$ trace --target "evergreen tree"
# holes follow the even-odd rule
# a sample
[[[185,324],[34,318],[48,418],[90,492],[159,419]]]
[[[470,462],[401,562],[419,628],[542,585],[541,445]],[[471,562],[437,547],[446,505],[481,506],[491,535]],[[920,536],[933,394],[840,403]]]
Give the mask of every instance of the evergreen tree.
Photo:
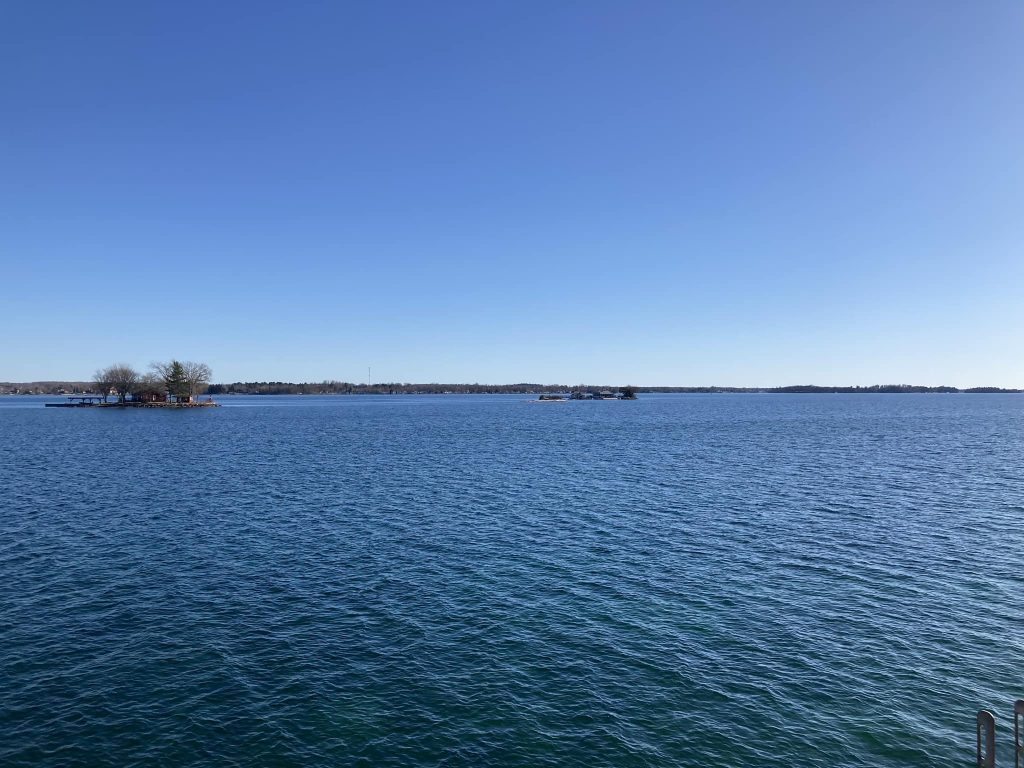
[[[175,400],[184,400],[188,398],[190,394],[190,389],[185,370],[181,362],[173,360],[164,367],[163,376],[168,391]]]

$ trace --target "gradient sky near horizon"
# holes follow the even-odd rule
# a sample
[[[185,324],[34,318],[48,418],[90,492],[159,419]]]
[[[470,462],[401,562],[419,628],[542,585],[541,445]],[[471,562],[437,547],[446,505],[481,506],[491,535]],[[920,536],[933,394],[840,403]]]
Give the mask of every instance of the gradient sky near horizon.
[[[209,362],[217,380],[365,380],[370,365],[374,381],[521,382],[752,386],[897,383],[1024,386],[1024,4],[1017,2],[627,2],[159,3],[4,3],[0,22],[0,380],[81,379],[114,360],[139,365],[173,356]]]

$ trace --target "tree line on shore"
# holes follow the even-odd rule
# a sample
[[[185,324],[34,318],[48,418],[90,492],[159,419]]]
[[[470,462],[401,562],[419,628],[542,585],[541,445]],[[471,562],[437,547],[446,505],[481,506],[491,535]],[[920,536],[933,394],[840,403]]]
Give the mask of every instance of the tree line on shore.
[[[596,394],[602,391],[621,391],[628,389],[635,393],[782,393],[786,394],[821,393],[1018,393],[1024,390],[993,387],[978,387],[963,389],[946,386],[933,387],[902,384],[863,386],[829,386],[801,385],[766,388],[706,386],[694,387],[646,387],[640,386],[620,387],[580,384],[576,385],[524,383],[497,385],[488,384],[392,383],[363,384],[329,380],[320,382],[296,383],[276,381],[250,382],[236,382],[229,384],[214,384],[209,387],[209,394],[434,394],[531,394],[577,392]]]
[[[585,385],[548,385],[524,383],[497,385],[486,384],[400,383],[385,383],[365,384],[337,381],[327,381],[312,383],[270,382],[237,382],[229,384],[213,384],[207,390],[212,395],[242,394],[257,395],[390,394],[524,394],[561,393],[576,391],[596,394],[602,391],[642,391],[638,388]]]
[[[204,363],[174,359],[168,362],[155,362],[150,364],[148,372],[141,373],[127,363],[117,363],[98,370],[93,377],[93,383],[105,401],[109,393],[115,393],[119,402],[125,402],[128,398],[139,399],[145,398],[162,399],[169,397],[178,402],[190,401],[208,390],[212,374],[210,367]]]
[[[187,394],[194,396],[208,394],[514,394],[561,393],[579,391],[595,394],[603,390],[614,391],[619,388],[609,386],[553,384],[549,385],[525,383],[499,385],[477,384],[427,384],[393,383],[361,384],[330,380],[319,382],[297,383],[274,381],[209,384],[210,375],[208,367],[203,383],[194,377]],[[709,386],[685,387],[631,387],[636,393],[773,393],[796,394],[833,393],[1020,393],[1024,390],[989,387],[958,388],[945,386],[934,387],[900,384],[867,386],[826,386],[802,385],[768,388]],[[0,382],[0,394],[84,394],[102,392],[102,385],[95,381],[72,381]],[[134,372],[139,381],[167,384],[163,374],[152,370],[148,373]],[[109,392],[114,388],[108,386],[105,391]]]

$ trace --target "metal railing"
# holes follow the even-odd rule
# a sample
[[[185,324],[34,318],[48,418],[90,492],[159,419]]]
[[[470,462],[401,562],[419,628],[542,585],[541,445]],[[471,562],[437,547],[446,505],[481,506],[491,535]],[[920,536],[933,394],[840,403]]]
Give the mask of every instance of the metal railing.
[[[989,710],[980,710],[977,716],[977,743],[976,762],[977,768],[996,768],[996,754],[995,715]],[[1024,768],[1024,699],[1019,699],[1014,703],[1013,718],[1014,740],[1014,768]]]

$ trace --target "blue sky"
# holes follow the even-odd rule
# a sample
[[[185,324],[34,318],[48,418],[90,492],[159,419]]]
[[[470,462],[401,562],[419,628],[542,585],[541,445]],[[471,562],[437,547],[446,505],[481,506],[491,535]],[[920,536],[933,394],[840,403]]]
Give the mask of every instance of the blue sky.
[[[0,380],[85,379],[100,365],[181,357],[209,362],[217,380],[365,380],[368,365],[377,381],[539,382],[746,386],[890,383],[1024,386],[1024,4],[1017,2],[757,2],[5,3],[0,11]]]

